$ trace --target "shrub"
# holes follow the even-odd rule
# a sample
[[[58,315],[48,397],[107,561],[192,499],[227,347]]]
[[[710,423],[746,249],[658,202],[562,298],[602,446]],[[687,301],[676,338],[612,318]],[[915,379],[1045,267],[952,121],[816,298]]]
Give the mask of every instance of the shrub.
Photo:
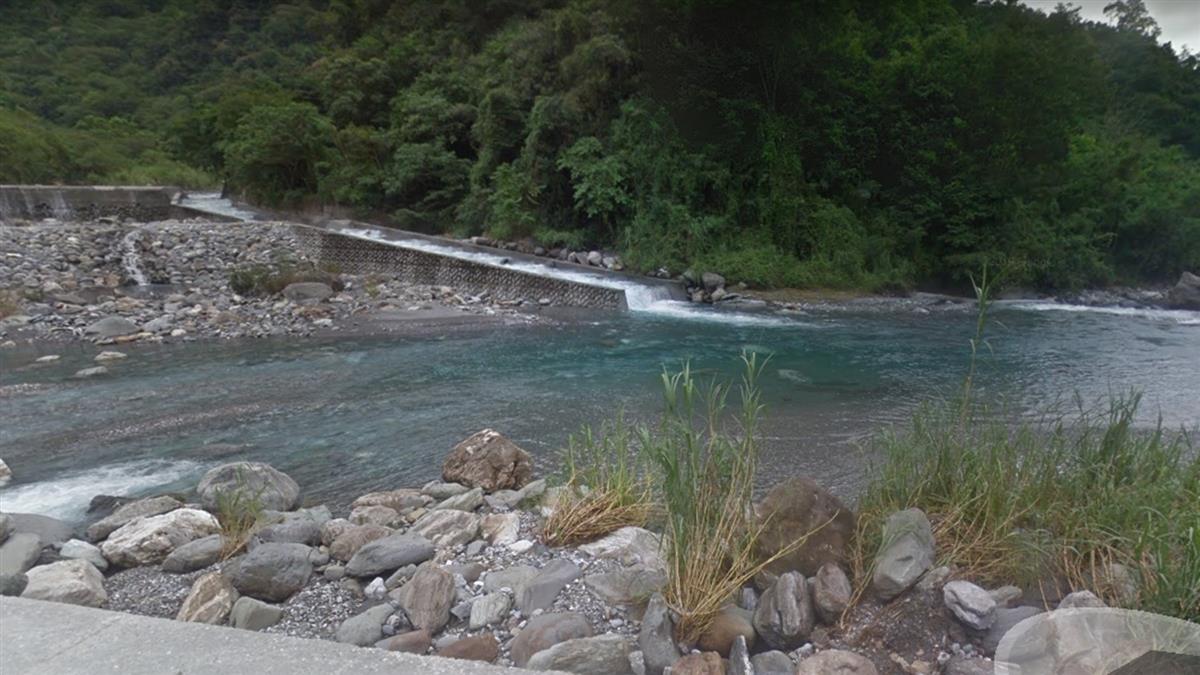
[[[253,265],[231,271],[229,281],[231,290],[238,295],[264,297],[278,294],[290,284],[301,282],[319,282],[328,284],[336,291],[341,291],[345,285],[338,279],[336,270],[332,268],[319,269],[312,267],[285,265],[275,267],[268,265]]]

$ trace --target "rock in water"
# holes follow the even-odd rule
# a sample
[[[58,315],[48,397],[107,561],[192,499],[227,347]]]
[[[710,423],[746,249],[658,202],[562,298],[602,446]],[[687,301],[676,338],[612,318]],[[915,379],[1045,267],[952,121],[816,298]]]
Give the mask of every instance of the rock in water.
[[[769,558],[793,545],[799,536],[812,532],[803,544],[772,562],[766,570],[777,575],[792,571],[798,571],[807,577],[815,575],[821,566],[826,563],[842,565],[846,563],[848,546],[856,530],[856,520],[853,512],[836,497],[808,477],[796,477],[775,485],[754,508],[763,530],[757,540],[757,552],[761,560]]]
[[[0,487],[11,481],[13,474],[10,467],[5,463],[3,459],[0,459]]]
[[[802,645],[813,630],[815,620],[806,580],[799,572],[789,572],[779,577],[764,593],[754,614],[753,625],[759,636],[772,648],[789,651]]]
[[[920,509],[911,508],[891,514],[885,523],[883,530],[883,547],[875,560],[876,569],[873,578],[873,585],[878,595],[885,600],[890,600],[911,587],[933,564],[935,550],[932,529],[927,517]]]
[[[839,566],[833,563],[825,563],[818,571],[813,584],[813,603],[817,614],[821,621],[827,624],[834,624],[848,606],[852,595],[852,588],[847,576]]]
[[[1179,281],[1167,294],[1167,302],[1169,306],[1178,309],[1200,310],[1200,276],[1186,271],[1181,274]]]
[[[533,617],[511,643],[511,656],[515,665],[524,668],[534,654],[566,640],[592,636],[592,630],[585,617],[577,613],[549,613]]]
[[[256,498],[264,509],[287,511],[294,510],[300,503],[300,490],[298,485],[292,478],[263,462],[235,462],[216,467],[205,474],[197,486],[197,491],[205,508],[211,510],[218,509],[218,494],[225,492],[241,491],[249,498]]]
[[[878,671],[872,662],[864,657],[849,651],[833,649],[823,651],[802,660],[795,675],[878,675]]]
[[[529,482],[533,474],[532,458],[528,453],[494,430],[484,429],[463,441],[453,449],[444,462],[442,472],[443,480],[460,483],[469,487],[479,487],[488,493],[503,489],[518,490]]]
[[[997,604],[986,590],[965,580],[955,580],[945,584],[943,588],[944,603],[961,623],[970,628],[981,631],[990,628],[995,619]]]
[[[122,567],[131,567],[161,563],[176,548],[194,540],[220,532],[219,522],[211,514],[194,509],[185,508],[154,516],[134,519],[111,534],[101,547],[104,556],[112,563]]]
[[[305,586],[314,570],[309,558],[313,550],[301,544],[267,543],[258,546],[241,558],[233,567],[230,579],[234,587],[243,594],[264,600],[276,602],[284,601]]]
[[[193,584],[176,617],[180,621],[204,623],[219,625],[224,623],[238,599],[238,594],[230,582],[219,572],[212,572],[199,577]]]
[[[136,518],[159,515],[170,512],[183,507],[183,503],[173,497],[162,496],[140,499],[120,506],[108,516],[89,526],[85,533],[88,539],[94,542],[100,541],[106,538],[113,532]]]
[[[422,565],[412,579],[399,590],[400,603],[414,627],[428,630],[431,634],[437,632],[448,623],[450,609],[455,597],[454,579],[451,575],[435,565],[426,563]]]
[[[423,563],[434,556],[435,550],[431,542],[418,534],[395,534],[372,541],[361,547],[351,558],[346,567],[346,572],[352,576],[365,577],[387,574],[407,565]]]
[[[530,669],[563,671],[585,675],[632,675],[629,659],[630,647],[628,637],[616,634],[605,634],[597,636],[573,639],[561,642],[532,655],[525,666]]]
[[[650,598],[643,619],[638,639],[639,645],[642,652],[647,675],[661,675],[663,669],[671,666],[679,658],[680,654],[673,637],[673,624],[668,607],[662,595],[656,592]]]
[[[82,369],[76,372],[72,377],[79,379],[83,379],[105,375],[110,371],[104,366],[96,366],[93,367]]]
[[[250,630],[260,630],[276,624],[283,618],[283,608],[268,604],[249,597],[240,597],[234,604],[230,616],[230,623],[233,627]]]
[[[32,568],[26,574],[28,582],[20,596],[26,598],[94,607],[101,607],[107,600],[107,594],[103,586],[103,575],[90,563],[85,560],[66,560]]]

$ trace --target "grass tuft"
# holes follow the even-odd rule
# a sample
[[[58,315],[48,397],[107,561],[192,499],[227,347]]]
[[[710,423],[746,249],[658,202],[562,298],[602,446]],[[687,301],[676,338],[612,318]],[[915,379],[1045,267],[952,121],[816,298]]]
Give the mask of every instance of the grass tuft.
[[[221,560],[227,560],[243,551],[256,530],[265,510],[261,497],[264,487],[256,491],[249,489],[241,475],[238,475],[236,487],[226,490],[221,490],[216,493],[217,511],[216,516],[221,528],[222,543]]]

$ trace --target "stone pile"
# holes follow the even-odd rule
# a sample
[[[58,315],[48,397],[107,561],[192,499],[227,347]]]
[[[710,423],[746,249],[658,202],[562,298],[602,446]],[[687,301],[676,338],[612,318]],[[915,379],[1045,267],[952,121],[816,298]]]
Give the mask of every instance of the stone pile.
[[[231,288],[231,273],[248,270],[312,269],[312,263],[297,254],[298,246],[292,227],[282,223],[217,223],[193,220],[121,225],[113,222],[0,225],[0,288],[20,305],[16,314],[0,318],[0,342],[19,331],[45,339],[88,339],[104,345],[140,341],[165,342],[182,340],[307,335],[323,330],[344,330],[364,318],[396,312],[449,308],[469,314],[516,315],[516,306],[538,307],[538,300],[497,302],[489,297],[458,293],[449,287],[408,285],[386,275],[332,275],[329,283],[303,280],[288,286],[275,296],[241,296]],[[135,270],[149,285],[134,284]]]
[[[485,429],[458,444],[445,458],[441,481],[362,494],[340,518],[324,506],[305,507],[300,485],[268,464],[246,461],[212,467],[200,480],[193,497],[157,496],[126,502],[87,527],[81,538],[52,518],[0,514],[0,593],[170,617],[180,620],[335,640],[359,646],[578,673],[762,675],[768,673],[989,673],[989,656],[1007,631],[1045,607],[1021,603],[1024,592],[1011,586],[987,590],[936,565],[936,545],[930,520],[918,508],[893,513],[886,521],[866,586],[857,593],[849,575],[855,516],[840,500],[807,478],[793,478],[776,485],[755,507],[763,529],[758,555],[785,553],[721,608],[710,628],[692,645],[679,642],[675,629],[679,617],[664,598],[668,575],[660,534],[638,527],[624,527],[588,544],[551,549],[541,543],[540,524],[553,508],[558,489],[534,479],[532,457],[501,434]],[[222,524],[237,502],[252,504],[259,517],[238,551]],[[1096,596],[1084,590],[1062,598],[1059,608],[1104,606]],[[794,533],[811,533],[798,544]]]

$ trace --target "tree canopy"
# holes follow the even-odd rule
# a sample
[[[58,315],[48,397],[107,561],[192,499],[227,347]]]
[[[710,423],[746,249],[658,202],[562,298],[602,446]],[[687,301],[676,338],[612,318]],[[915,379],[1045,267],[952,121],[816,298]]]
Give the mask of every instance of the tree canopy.
[[[821,0],[807,2],[706,0],[454,0],[395,3],[387,0],[33,0],[0,6],[0,181],[224,183],[252,200],[273,205],[321,199],[428,231],[534,239],[546,245],[613,246],[640,269],[704,267],[759,286],[838,286],[870,289],[962,285],[968,273],[986,264],[1011,283],[1050,289],[1165,280],[1200,266],[1200,58],[1158,43],[1159,30],[1141,0],[1115,0],[1106,9],[1115,25],[1085,22],[1069,7],[1044,15],[1014,2]]]

